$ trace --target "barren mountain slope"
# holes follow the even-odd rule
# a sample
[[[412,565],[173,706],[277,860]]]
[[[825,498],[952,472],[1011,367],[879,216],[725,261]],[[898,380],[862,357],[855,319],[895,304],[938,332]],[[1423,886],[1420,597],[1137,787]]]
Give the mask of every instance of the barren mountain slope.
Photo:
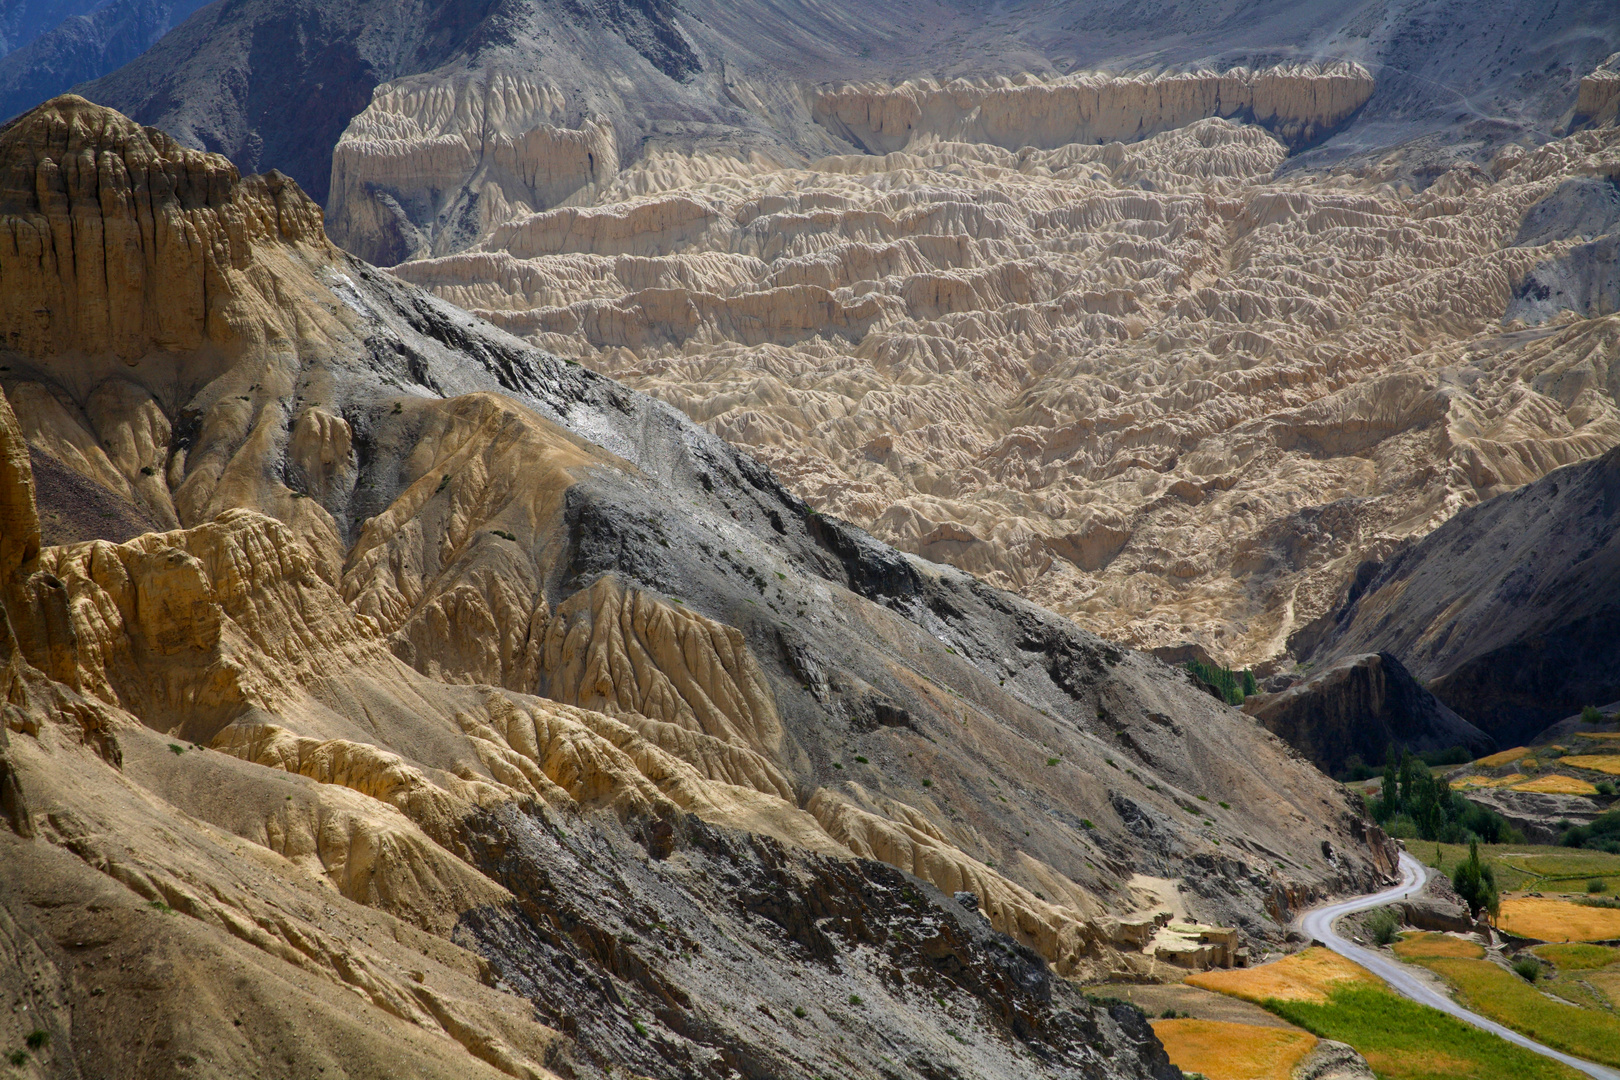
[[[1545,727],[1587,707],[1620,699],[1620,677],[1613,662],[1620,633],[1620,574],[1616,525],[1620,518],[1620,449],[1554,472],[1535,483],[1462,512],[1422,540],[1359,570],[1347,603],[1305,630],[1296,646],[1301,654],[1324,659],[1368,649],[1393,650],[1451,707],[1468,716],[1508,747],[1527,741]]]
[[[1163,973],[1166,957],[1212,951],[1157,930],[1161,908],[1237,926],[1251,949],[1278,945],[1290,909],[1321,892],[1367,886],[1392,870],[1391,849],[1332,784],[1259,727],[1156,660],[1115,647],[963,573],[901,554],[796,500],[753,460],[656,402],[532,348],[339,252],[325,240],[317,208],[279,174],[240,180],[229,164],[76,98],[60,98],[0,132],[0,496],[5,754],[0,762],[6,983],[27,986],[63,1076],[117,1059],[135,1076],[234,1075],[253,1060],[299,1075],[483,1074],[802,1075],[1163,1076],[1169,1067],[1137,1012],[1088,1003],[1063,977]],[[39,525],[82,487],[33,483],[32,455],[99,487],[118,535],[142,517],[168,531],[42,548]]]
[[[1275,693],[1250,696],[1243,709],[1304,754],[1331,776],[1343,772],[1352,759],[1375,766],[1384,762],[1389,748],[1418,753],[1463,747],[1475,760],[1499,749],[1492,738],[1457,715],[1417,681],[1394,654],[1376,652],[1346,655]]]

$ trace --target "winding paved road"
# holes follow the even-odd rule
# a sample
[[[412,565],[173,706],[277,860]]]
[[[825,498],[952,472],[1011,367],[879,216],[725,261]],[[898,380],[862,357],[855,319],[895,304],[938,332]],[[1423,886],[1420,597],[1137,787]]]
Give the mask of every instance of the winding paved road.
[[[1428,870],[1410,854],[1402,853],[1400,860],[1401,883],[1384,891],[1306,912],[1300,920],[1304,933],[1376,974],[1398,993],[1479,1027],[1515,1044],[1565,1064],[1597,1080],[1620,1080],[1620,1071],[1580,1059],[1538,1043],[1502,1025],[1466,1009],[1422,980],[1406,965],[1348,941],[1333,931],[1333,923],[1351,913],[1398,902],[1418,891],[1426,879]]]

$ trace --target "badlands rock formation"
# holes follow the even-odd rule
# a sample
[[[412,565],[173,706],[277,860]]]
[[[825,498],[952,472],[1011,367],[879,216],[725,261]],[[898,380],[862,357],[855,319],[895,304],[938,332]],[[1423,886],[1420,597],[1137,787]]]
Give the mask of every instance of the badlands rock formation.
[[[519,218],[556,207],[612,202],[633,195],[771,171],[772,158],[651,155],[616,185],[621,167],[612,120],[588,120],[577,129],[566,126],[570,97],[554,81],[536,82],[499,71],[484,78],[415,80],[377,90],[370,105],[351,123],[334,151],[329,215],[333,235],[347,249],[385,265],[463,249]],[[813,92],[809,112],[823,139],[877,154],[941,142],[984,142],[1010,150],[1134,139],[1216,116],[1249,116],[1296,145],[1317,140],[1352,117],[1372,93],[1372,78],[1355,64],[1127,78],[1091,75],[1060,78],[838,86]],[[686,242],[678,211],[673,222],[645,220],[630,227],[663,254]]]
[[[1343,124],[1365,104],[1375,88],[1372,76],[1357,64],[1249,69],[1237,68],[1218,73],[1199,71],[1165,76],[1125,78],[1091,73],[1050,80],[1019,79],[982,83],[924,81],[893,86],[844,86],[822,92],[813,100],[813,116],[867,153],[885,155],[929,142],[986,143],[1008,149],[1053,149],[1075,143],[1132,142],[1210,117],[1250,119],[1272,131],[1291,147],[1309,146]]]
[[[1581,80],[1574,110],[1570,120],[1570,127],[1577,128],[1611,126],[1620,121],[1620,53],[1615,53]]]
[[[1285,170],[1288,148],[1263,127],[1211,117],[1137,141],[1040,149],[1045,103],[1092,83],[1025,83],[829,93],[824,113],[889,153],[829,157],[802,169],[650,154],[578,204],[513,216],[463,252],[407,261],[393,272],[544,346],[654,393],[767,462],[800,496],[902,548],[985,576],[1116,640],[1148,648],[1195,640],[1229,663],[1254,664],[1283,657],[1291,635],[1340,603],[1354,570],[1474,504],[1620,443],[1612,364],[1620,325],[1598,308],[1521,312],[1524,283],[1587,243],[1601,209],[1572,210],[1571,187],[1607,191],[1620,167],[1620,129],[1594,129],[1445,172],[1420,191],[1399,180],[1400,154],[1367,169],[1309,173]],[[1247,86],[1287,85],[1300,132],[1354,109],[1363,89],[1351,69],[1245,76]],[[358,120],[355,132],[408,128],[388,95]],[[1168,81],[1186,91],[1205,84],[1176,80],[1110,82],[1124,100]],[[1007,138],[992,133],[1018,101],[1027,128]]]
[[[500,75],[483,84],[468,78],[417,86],[409,83],[381,88],[340,139],[332,160],[331,229],[357,255],[387,266],[417,254],[453,251],[515,215],[594,196],[618,174],[617,137],[610,121],[589,120],[579,129],[567,127],[567,99],[559,87]]]
[[[1393,850],[1342,792],[1267,732],[1155,659],[1114,646],[959,571],[901,553],[790,495],[763,466],[655,401],[533,348],[334,249],[297,185],[275,175],[242,180],[228,163],[69,96],[1,130],[0,329],[0,573],[3,595],[0,910],[10,1043],[34,1023],[51,1032],[49,1067],[72,1077],[119,1059],[136,1077],[273,1068],[291,1075],[776,1075],[1173,1076],[1139,1012],[1089,1003],[1068,978],[1166,975],[1151,938],[1166,906],[1235,928],[1249,949],[1280,946],[1291,910],[1326,892],[1370,887],[1393,870]],[[119,536],[46,546],[42,529],[87,488],[124,513],[106,523]],[[35,484],[33,459],[51,461],[51,482]],[[125,539],[139,517],[159,527]]]

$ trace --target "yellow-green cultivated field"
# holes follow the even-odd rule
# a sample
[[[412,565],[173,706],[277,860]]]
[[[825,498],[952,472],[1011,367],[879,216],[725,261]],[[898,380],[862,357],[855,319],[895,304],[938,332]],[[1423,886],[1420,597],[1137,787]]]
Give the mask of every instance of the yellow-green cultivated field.
[[[1580,1080],[1580,1074],[1556,1062],[1517,1047],[1461,1021],[1396,995],[1371,973],[1325,949],[1316,948],[1255,968],[1207,972],[1187,977],[1186,982],[1261,1003],[1277,1015],[1318,1036],[1347,1043],[1362,1053],[1381,1080]],[[1441,958],[1437,963],[1476,961]]]
[[[1583,945],[1542,946],[1534,954],[1553,965],[1548,978],[1537,985],[1496,963],[1483,959],[1484,950],[1474,943],[1438,933],[1409,936],[1393,949],[1403,959],[1435,972],[1454,989],[1459,1000],[1468,1007],[1548,1045],[1586,1059],[1620,1066],[1620,1018],[1607,998],[1584,987],[1592,970],[1606,968],[1617,959],[1616,951]],[[1561,990],[1561,1001],[1543,990]]]
[[[1294,1067],[1318,1042],[1317,1037],[1306,1032],[1226,1022],[1194,1019],[1161,1019],[1152,1022],[1153,1030],[1164,1045],[1172,1063],[1185,1072],[1202,1073],[1210,1080],[1289,1080]]]
[[[1551,845],[1504,844],[1480,846],[1481,859],[1493,867],[1499,887],[1504,894],[1517,891],[1563,892],[1585,896],[1588,881],[1596,877],[1613,885],[1612,892],[1620,892],[1620,855]],[[1467,846],[1409,840],[1409,851],[1429,867],[1437,867],[1449,875],[1469,855]]]
[[[1547,897],[1516,897],[1502,900],[1498,924],[1503,931],[1520,937],[1549,942],[1576,942],[1620,939],[1620,909],[1587,906],[1572,901]]]

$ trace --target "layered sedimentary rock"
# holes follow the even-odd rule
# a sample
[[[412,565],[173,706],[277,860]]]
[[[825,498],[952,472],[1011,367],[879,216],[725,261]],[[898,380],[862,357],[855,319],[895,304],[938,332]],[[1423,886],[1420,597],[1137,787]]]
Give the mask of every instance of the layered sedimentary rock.
[[[1283,656],[1290,635],[1339,603],[1355,569],[1472,505],[1620,442],[1610,360],[1617,328],[1604,307],[1526,298],[1548,266],[1568,263],[1603,225],[1620,139],[1609,128],[1500,154],[1489,168],[1454,168],[1419,192],[1390,181],[1384,167],[1328,174],[1279,173],[1288,149],[1258,125],[1207,119],[1135,142],[1009,150],[984,142],[943,142],[949,123],[903,152],[830,157],[804,169],[737,163],[726,172],[660,155],[626,166],[593,203],[517,215],[462,253],[405,262],[393,272],[528,338],[664,398],[713,431],[763,457],[801,496],[903,548],[988,577],[1115,639],[1150,648],[1195,640],[1228,663],[1263,663]],[[944,89],[847,100],[873,115],[950,96]],[[964,107],[995,100],[1050,92],[1037,84],[962,88]]]
[[[1620,52],[1609,58],[1581,80],[1573,114],[1570,120],[1570,128],[1611,126],[1620,121]]]
[[[734,157],[645,154],[634,178],[610,190],[619,170],[618,136],[610,118],[586,118],[575,127],[565,126],[571,96],[560,87],[497,70],[483,74],[417,78],[377,88],[370,105],[352,121],[334,151],[329,219],[333,237],[347,249],[384,265],[462,250],[517,219],[564,204],[590,206],[611,191],[619,197],[757,171],[773,163],[756,152]],[[1314,141],[1346,122],[1367,101],[1375,83],[1357,64],[1124,77],[1089,73],[1053,79],[931,80],[889,85],[848,85],[811,91],[811,116],[832,143],[878,154],[946,141],[984,143],[1013,150],[1139,139],[1214,116],[1250,118],[1295,147]],[[686,241],[663,222],[630,226],[658,246]]]
[[[1089,73],[1053,79],[1030,78],[942,82],[927,80],[891,86],[850,85],[819,92],[813,103],[814,117],[870,154],[892,153],[932,142],[984,143],[1015,151],[1024,147],[1053,149],[1071,144],[1134,141],[1212,117],[1241,118],[1260,124],[1292,148],[1311,144],[1341,126],[1365,104],[1374,90],[1374,78],[1358,64],[1319,65],[1123,77]]]
[[[1091,82],[1076,72],[1189,74],[1214,65],[1237,74],[1180,83],[1167,102],[1145,86],[1131,108],[1157,110],[1198,97],[1220,109],[1183,114],[1179,122],[1253,108],[1255,116],[1290,120],[1280,131],[1307,139],[1314,121],[1294,111],[1316,95],[1276,80],[1256,98],[1249,72],[1282,66],[1296,72],[1325,58],[1378,73],[1379,87],[1333,151],[1376,162],[1387,147],[1418,139],[1405,158],[1412,175],[1431,179],[1449,161],[1471,160],[1568,122],[1579,82],[1620,46],[1620,23],[1605,0],[1572,0],[1550,8],[1541,0],[1505,0],[1482,9],[1470,0],[1362,0],[1351,7],[1320,3],[1222,8],[1160,5],[1147,18],[1135,0],[1068,0],[989,11],[977,0],[824,0],[813,7],[719,0],[562,5],[532,0],[469,4],[418,3],[406,8],[376,0],[242,0],[224,8],[199,12],[136,60],[79,91],[198,146],[222,150],[246,172],[277,165],[325,204],[334,147],[381,83],[443,84],[510,77],[561,89],[567,118],[546,123],[580,132],[589,120],[611,123],[621,162],[662,154],[800,163],[855,147],[816,121],[814,100],[831,87],[985,81],[1000,84],[1025,71],[1038,83]],[[49,49],[19,72],[45,95],[73,88],[51,80],[53,59],[78,60]],[[1118,114],[1120,138],[1142,135],[1139,112]],[[1272,115],[1273,90],[1281,90],[1288,107]],[[1057,117],[1057,128],[1074,128],[1073,115]]]
[[[566,126],[567,98],[560,88],[499,72],[486,80],[404,82],[379,88],[368,107],[348,126],[333,153],[330,230],[349,251],[385,266],[415,255],[453,251],[517,214],[552,208],[568,200],[588,200],[618,172],[617,138],[610,121],[587,120],[579,129]]]
[[[1154,976],[1162,965],[1141,949],[1157,900],[1130,884],[1138,872],[1181,879],[1189,912],[1256,943],[1281,944],[1291,906],[1333,890],[1368,888],[1393,870],[1393,849],[1337,788],[1251,722],[1155,659],[1120,649],[964,573],[902,554],[791,496],[765,467],[655,401],[525,344],[330,247],[296,184],[235,173],[81,99],[61,98],[0,132],[7,195],[0,288],[54,290],[73,317],[41,324],[23,302],[0,309],[0,383],[17,416],[0,409],[0,569],[5,572],[0,790],[8,967],[60,1005],[52,1052],[82,1069],[158,1030],[136,1075],[170,1075],[200,1061],[284,1060],[298,1074],[576,1076],[876,1072],[887,1059],[916,1074],[1172,1076],[1139,1012],[1089,1003],[1063,977]],[[31,466],[36,455],[129,511],[102,536],[44,545]],[[182,957],[189,991],[156,1009],[134,992]],[[159,276],[149,272],[182,230],[193,244]],[[164,527],[125,539],[136,514]],[[215,1001],[203,1019],[180,1011],[189,1000]],[[948,898],[973,891],[978,912]]]
[[[14,126],[3,179],[6,225],[0,256],[5,349],[36,359],[75,352],[133,362],[155,352],[192,353],[207,345],[228,350],[248,325],[266,339],[294,337],[296,332],[253,276],[256,250],[266,259],[329,255],[318,212],[288,180],[273,173],[241,183],[235,168],[216,156],[184,149],[163,133],[145,131],[116,114],[85,109],[83,99],[69,99],[69,108],[32,113]]]

